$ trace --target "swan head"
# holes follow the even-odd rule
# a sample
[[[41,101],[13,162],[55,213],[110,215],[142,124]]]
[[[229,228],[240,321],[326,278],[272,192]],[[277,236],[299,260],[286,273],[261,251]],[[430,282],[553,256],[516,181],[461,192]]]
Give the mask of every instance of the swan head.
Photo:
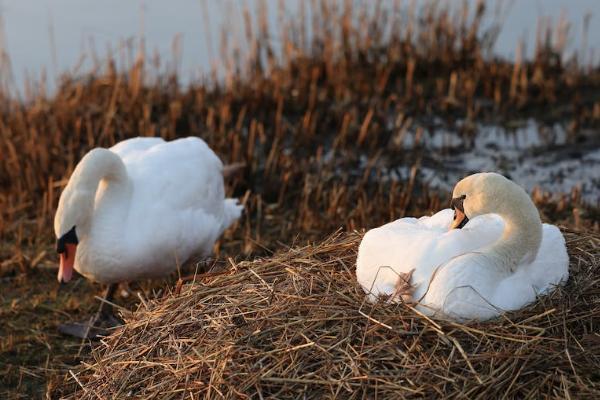
[[[85,190],[79,190],[73,187],[71,180],[61,195],[54,221],[54,227],[56,238],[56,250],[60,257],[58,277],[59,282],[67,282],[71,279],[75,261],[80,232],[85,232],[89,221],[89,216],[85,207],[80,206],[90,199],[89,198],[92,194]]]
[[[523,188],[498,173],[476,173],[465,178],[458,182],[453,191],[451,206],[455,213],[450,229],[459,229],[465,226],[469,220],[477,216],[490,213],[515,215],[530,213],[533,208],[538,219],[537,211],[530,198]]]

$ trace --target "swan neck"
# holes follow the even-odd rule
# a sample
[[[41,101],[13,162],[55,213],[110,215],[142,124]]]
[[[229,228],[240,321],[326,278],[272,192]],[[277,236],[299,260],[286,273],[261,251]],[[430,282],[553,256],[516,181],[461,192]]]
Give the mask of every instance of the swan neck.
[[[99,188],[102,187],[103,196],[110,196],[128,191],[130,184],[125,165],[118,155],[107,149],[98,148],[89,152],[80,162],[73,173],[72,180],[74,189],[80,193],[78,204],[74,205],[79,208],[81,217],[77,224],[77,229],[79,234],[85,234],[89,233],[92,217],[95,213],[97,196]]]
[[[103,180],[112,185],[122,185],[127,183],[128,179],[125,166],[119,156],[109,150],[99,148],[91,151],[87,154],[77,167],[80,171],[77,178],[81,186],[87,186],[91,191],[95,192],[99,183]]]
[[[530,257],[535,257],[540,247],[542,236],[542,224],[536,207],[527,196],[527,201],[523,202],[517,207],[507,209],[497,213],[504,221],[505,225],[503,233],[500,239],[492,245],[489,251],[490,255],[500,260],[502,265],[506,266],[509,272],[513,272],[517,265]]]

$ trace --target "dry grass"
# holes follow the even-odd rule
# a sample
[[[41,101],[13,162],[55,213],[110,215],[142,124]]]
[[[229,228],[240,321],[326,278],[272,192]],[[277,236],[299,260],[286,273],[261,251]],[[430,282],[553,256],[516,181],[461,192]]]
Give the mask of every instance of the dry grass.
[[[167,139],[191,135],[202,136],[226,163],[243,162],[247,166],[243,174],[228,182],[228,194],[245,199],[246,213],[235,229],[228,231],[215,249],[217,257],[239,259],[268,255],[278,248],[320,239],[341,227],[347,231],[372,227],[408,214],[417,215],[444,207],[448,194],[432,191],[420,175],[421,166],[431,162],[423,132],[444,129],[465,138],[477,136],[476,122],[483,121],[509,126],[522,118],[534,118],[542,124],[560,123],[568,127],[570,146],[596,146],[600,139],[600,68],[563,58],[563,34],[541,32],[533,60],[500,61],[489,57],[497,27],[483,28],[484,5],[449,10],[441,3],[422,3],[402,14],[351,2],[314,1],[298,16],[283,16],[279,21],[281,53],[273,48],[264,6],[253,21],[248,10],[238,10],[245,18],[243,42],[225,44],[221,52],[226,74],[220,85],[209,79],[182,89],[175,74],[161,73],[160,59],[149,62],[143,47],[133,49],[129,70],[117,71],[115,65],[127,65],[127,60],[110,59],[86,76],[65,75],[55,94],[48,96],[43,88],[32,83],[24,100],[0,90],[0,382],[0,397],[28,398],[51,391],[67,369],[78,363],[82,354],[80,345],[56,334],[57,322],[85,316],[96,307],[95,288],[82,279],[68,289],[59,290],[55,282],[52,219],[59,195],[77,161],[94,146],[108,146],[132,136],[161,136]],[[598,210],[579,205],[576,194],[558,200],[538,192],[535,199],[549,220],[600,230]],[[393,181],[378,166],[406,166],[408,174]],[[342,285],[359,301],[349,273],[331,287]],[[410,151],[397,144],[412,135],[416,144]],[[246,59],[235,53],[235,46],[251,49]],[[411,331],[428,325],[423,320],[414,320]],[[397,311],[377,311],[388,320]],[[441,151],[460,152],[462,148],[448,148]],[[329,263],[323,274],[335,268]],[[592,136],[580,132],[591,128]],[[543,37],[558,37],[556,43]],[[345,252],[346,265],[352,257]]]
[[[152,398],[301,398],[306,392],[311,398],[442,397],[481,398],[592,398],[600,396],[600,325],[600,236],[566,232],[571,262],[571,278],[567,285],[527,308],[490,322],[467,324],[429,320],[407,306],[364,303],[364,294],[355,282],[354,265],[360,234],[338,234],[321,243],[283,251],[270,258],[233,264],[220,274],[197,275],[194,283],[184,285],[162,299],[145,302],[127,318],[127,325],[117,331],[93,352],[93,357],[68,376],[74,393],[67,397],[85,399],[129,397]]]
[[[222,85],[202,82],[181,91],[176,75],[158,75],[145,61],[143,47],[129,70],[121,73],[115,70],[116,60],[82,78],[65,75],[54,97],[48,99],[42,90],[29,95],[26,102],[5,98],[0,104],[0,238],[32,247],[32,238],[46,237],[61,189],[77,161],[94,146],[109,146],[130,136],[161,136],[167,139],[190,135],[202,136],[226,162],[243,162],[248,166],[243,177],[232,183],[232,191],[242,197],[248,190],[247,214],[260,221],[273,205],[278,208],[274,214],[295,210],[283,231],[332,231],[341,224],[350,229],[366,227],[378,210],[385,210],[387,220],[405,214],[408,210],[439,209],[439,199],[430,195],[418,177],[420,165],[429,161],[425,145],[407,151],[397,144],[399,139],[411,134],[419,144],[424,129],[436,126],[433,119],[442,120],[445,127],[453,127],[457,119],[463,120],[456,135],[475,136],[474,122],[488,119],[507,124],[519,117],[534,117],[551,124],[559,121],[570,127],[571,141],[584,140],[578,130],[600,126],[600,68],[579,66],[576,59],[564,63],[556,43],[540,41],[533,61],[499,61],[483,57],[491,52],[496,26],[484,31],[482,21],[485,7],[448,9],[435,3],[410,10],[413,16],[356,6],[351,2],[316,1],[300,18],[281,18],[281,56],[276,58],[263,9],[254,24],[249,16],[243,31],[249,33],[246,46],[251,51],[247,58],[238,57],[228,46],[222,50],[228,73]],[[391,165],[405,165],[413,170],[402,182],[384,182],[373,167],[381,158]],[[261,223],[244,226],[244,253],[249,255],[268,234]],[[24,269],[32,266],[21,257],[14,262]],[[278,231],[276,235],[287,240],[294,238]],[[322,221],[336,221],[323,227]]]

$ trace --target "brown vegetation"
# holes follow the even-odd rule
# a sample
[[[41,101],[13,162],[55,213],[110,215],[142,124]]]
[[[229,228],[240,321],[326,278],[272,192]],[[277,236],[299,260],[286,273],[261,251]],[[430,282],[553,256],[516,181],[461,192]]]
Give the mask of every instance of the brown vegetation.
[[[485,8],[449,10],[438,5],[391,13],[383,10],[316,0],[308,13],[281,19],[280,50],[272,48],[264,10],[258,14],[258,24],[246,18],[248,58],[224,47],[226,73],[221,83],[199,82],[182,89],[176,75],[156,74],[144,59],[143,48],[128,72],[116,71],[116,60],[108,60],[106,66],[82,77],[64,76],[55,94],[48,98],[42,91],[20,101],[5,93],[0,98],[0,275],[2,282],[0,321],[0,371],[5,385],[27,393],[41,393],[48,378],[53,386],[79,358],[80,346],[55,334],[57,319],[67,318],[66,312],[83,316],[95,306],[89,284],[81,281],[73,289],[58,291],[53,280],[52,219],[58,196],[75,164],[90,148],[109,145],[132,136],[159,136],[169,139],[193,134],[204,138],[226,163],[244,162],[245,172],[228,183],[230,194],[244,199],[247,211],[237,227],[227,233],[215,249],[218,256],[238,259],[270,254],[281,246],[321,239],[341,227],[348,231],[371,227],[401,216],[441,209],[447,203],[446,194],[432,191],[419,175],[420,165],[428,160],[425,144],[408,151],[396,144],[407,135],[414,135],[416,143],[423,143],[422,131],[439,119],[463,138],[478,134],[473,122],[484,120],[507,125],[515,118],[532,117],[544,123],[560,122],[568,126],[572,142],[582,141],[581,128],[600,128],[600,69],[563,58],[557,43],[540,41],[533,61],[504,61],[491,58],[495,25],[486,30],[481,26]],[[540,207],[560,213],[547,215],[553,220],[597,230],[597,211],[574,204],[539,195]],[[359,300],[351,277],[350,251],[343,255],[348,271],[343,279],[336,263],[326,266],[353,295],[354,304]],[[410,173],[398,180],[388,179],[377,166],[382,158],[390,165],[406,165]],[[399,314],[394,308],[376,311],[386,321]],[[415,331],[431,325],[407,314]],[[471,344],[492,338],[483,333],[476,333]],[[364,329],[369,319],[357,321],[354,329]],[[184,290],[191,295],[201,289],[193,286]],[[560,381],[549,380],[546,385],[561,385]],[[425,347],[421,355],[438,350]],[[503,348],[505,341],[491,344]],[[569,379],[563,387],[573,389]],[[525,328],[518,335],[530,335]]]
[[[86,399],[125,397],[156,398],[301,398],[305,393],[311,398],[388,398],[392,397],[465,398],[597,398],[600,394],[598,354],[600,350],[598,289],[600,282],[599,236],[567,232],[566,237],[571,258],[571,278],[568,285],[541,299],[537,304],[490,322],[463,324],[429,319],[407,305],[369,304],[354,277],[354,263],[361,234],[336,235],[318,244],[294,248],[269,258],[233,264],[220,274],[197,275],[193,282],[155,301],[145,302],[127,318],[127,325],[113,334],[93,352],[93,358],[74,371],[69,380],[76,390],[69,398]]]

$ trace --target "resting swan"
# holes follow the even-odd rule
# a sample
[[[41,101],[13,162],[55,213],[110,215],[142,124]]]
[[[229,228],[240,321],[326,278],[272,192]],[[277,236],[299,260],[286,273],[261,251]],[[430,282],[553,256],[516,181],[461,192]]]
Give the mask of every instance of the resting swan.
[[[367,232],[359,247],[356,272],[358,281],[372,301],[382,295],[394,301],[402,300],[412,302],[424,314],[459,320],[477,319],[482,320],[492,318],[506,311],[519,309],[535,300],[537,295],[546,293],[568,278],[568,257],[564,239],[557,227],[541,223],[538,211],[528,195],[522,188],[501,175],[494,173],[478,173],[461,180],[453,190],[452,210],[443,210],[430,217],[400,219]]]
[[[90,280],[109,285],[108,295],[112,295],[118,282],[165,276],[194,255],[204,256],[209,255],[216,240],[240,215],[242,208],[235,199],[226,199],[224,193],[223,166],[219,158],[201,138],[189,137],[168,142],[160,138],[136,138],[123,141],[108,149],[100,148],[93,149],[83,157],[76,167],[60,197],[54,224],[60,263],[57,280],[66,282],[71,280],[73,268]]]

